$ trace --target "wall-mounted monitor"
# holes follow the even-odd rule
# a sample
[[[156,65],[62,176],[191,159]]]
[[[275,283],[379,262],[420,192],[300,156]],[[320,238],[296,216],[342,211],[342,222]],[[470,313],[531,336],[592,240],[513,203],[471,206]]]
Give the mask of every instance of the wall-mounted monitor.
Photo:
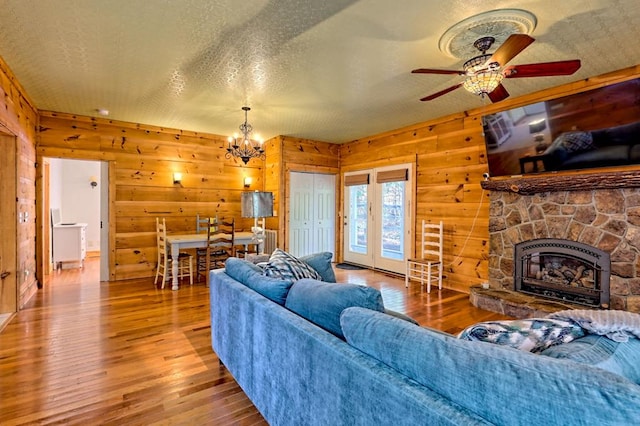
[[[640,164],[640,79],[635,79],[555,99],[510,109],[482,117],[483,127],[488,157],[489,173],[491,177],[520,175],[530,173],[539,173]]]

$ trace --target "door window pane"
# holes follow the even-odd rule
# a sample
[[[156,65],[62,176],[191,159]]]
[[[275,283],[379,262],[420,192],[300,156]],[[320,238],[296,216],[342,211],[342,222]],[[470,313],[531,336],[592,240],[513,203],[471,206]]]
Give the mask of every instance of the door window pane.
[[[349,221],[349,228],[350,232],[349,239],[349,250],[356,253],[367,254],[368,213],[368,206],[367,185],[349,186],[350,214]]]
[[[404,260],[404,245],[405,191],[405,181],[382,183],[382,207],[381,250],[382,257],[398,260]]]

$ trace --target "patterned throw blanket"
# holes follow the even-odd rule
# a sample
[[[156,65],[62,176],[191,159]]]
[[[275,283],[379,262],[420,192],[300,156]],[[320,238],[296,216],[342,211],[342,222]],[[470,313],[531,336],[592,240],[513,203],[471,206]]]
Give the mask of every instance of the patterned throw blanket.
[[[630,338],[640,338],[640,314],[616,310],[564,310],[549,315],[545,318],[572,322],[582,327],[588,334],[594,334],[603,335],[616,342],[626,342]]]
[[[573,322],[554,319],[524,319],[522,320],[496,321],[479,323],[471,326],[462,331],[458,337],[465,340],[480,341],[509,346],[518,349],[535,353],[541,352],[551,346],[569,342],[586,334],[581,327]]]
[[[617,342],[626,342],[630,338],[640,338],[640,315],[631,312],[611,310],[566,310],[547,315],[546,318],[484,322],[473,325],[460,332],[458,338],[473,341],[481,341],[504,345],[534,353],[538,353],[554,345],[570,342],[587,334],[596,334],[605,336]]]

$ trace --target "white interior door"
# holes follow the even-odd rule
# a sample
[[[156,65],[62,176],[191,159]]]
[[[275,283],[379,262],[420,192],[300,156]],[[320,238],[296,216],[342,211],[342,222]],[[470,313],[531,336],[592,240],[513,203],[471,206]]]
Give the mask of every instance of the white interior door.
[[[291,172],[290,179],[289,248],[289,252],[295,256],[302,256],[323,251],[335,252],[335,175]]]
[[[288,251],[295,256],[300,256],[300,253],[308,253],[312,247],[312,232],[313,214],[312,210],[313,198],[313,175],[309,173],[305,173],[291,172],[290,179],[290,189],[289,238],[289,246]]]
[[[405,273],[405,258],[411,247],[411,232],[410,225],[412,218],[413,192],[413,164],[408,164],[398,165],[366,170],[345,174],[345,224],[345,238],[344,257],[345,261],[399,273]]]
[[[314,242],[312,250],[308,254],[320,252],[330,252],[335,254],[335,215],[336,205],[335,201],[336,197],[336,186],[335,175],[323,174],[314,174],[314,203],[313,207],[314,217]]]

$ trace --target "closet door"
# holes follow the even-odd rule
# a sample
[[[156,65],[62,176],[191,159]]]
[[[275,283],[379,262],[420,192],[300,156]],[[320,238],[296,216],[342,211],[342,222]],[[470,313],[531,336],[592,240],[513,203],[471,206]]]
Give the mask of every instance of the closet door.
[[[289,252],[295,256],[302,256],[323,251],[335,253],[335,175],[291,172],[290,177],[289,242]]]

